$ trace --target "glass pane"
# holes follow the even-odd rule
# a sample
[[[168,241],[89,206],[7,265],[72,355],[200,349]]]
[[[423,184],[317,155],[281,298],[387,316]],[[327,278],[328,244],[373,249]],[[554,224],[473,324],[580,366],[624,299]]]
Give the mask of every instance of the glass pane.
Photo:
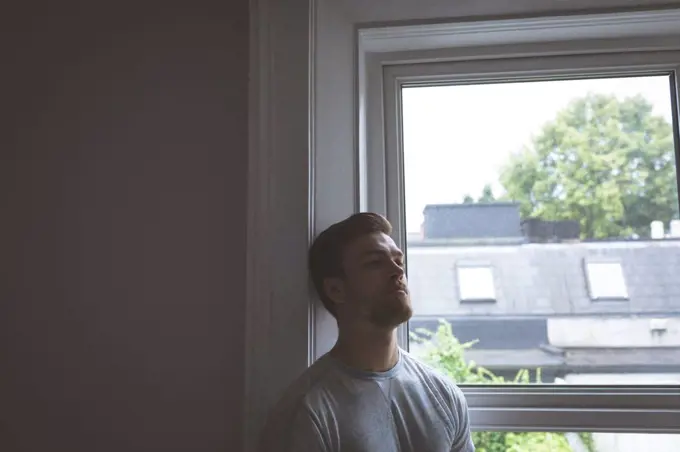
[[[415,314],[410,324],[410,349],[447,372],[460,383],[496,383],[653,384],[680,383],[680,243],[680,225],[670,75],[655,76],[404,88],[402,94],[408,273]]]
[[[473,440],[477,449],[492,452],[638,452],[642,451],[665,452],[677,452],[680,448],[680,434],[643,434],[621,433],[592,433],[588,432],[578,433],[522,432],[473,432]]]
[[[590,296],[592,300],[601,299],[628,299],[625,279],[623,274],[623,270],[620,262],[605,263],[603,262],[588,262],[586,265],[586,274],[588,285],[590,289]]]
[[[480,301],[482,300],[495,301],[495,292],[492,269],[488,266],[470,267],[460,266],[457,273],[458,277],[459,295],[461,301]]]

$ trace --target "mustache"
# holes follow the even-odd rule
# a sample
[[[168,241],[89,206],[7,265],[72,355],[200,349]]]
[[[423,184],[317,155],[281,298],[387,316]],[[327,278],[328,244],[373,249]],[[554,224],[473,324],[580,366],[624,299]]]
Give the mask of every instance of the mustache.
[[[390,288],[396,291],[397,290],[402,290],[408,292],[408,287],[406,281],[400,281],[395,284],[391,285]]]

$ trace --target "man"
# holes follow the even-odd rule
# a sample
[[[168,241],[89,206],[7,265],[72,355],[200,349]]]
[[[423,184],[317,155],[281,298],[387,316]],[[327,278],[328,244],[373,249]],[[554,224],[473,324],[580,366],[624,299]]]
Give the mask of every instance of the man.
[[[330,352],[318,359],[288,390],[271,413],[263,435],[262,452],[305,452],[474,452],[470,435],[467,406],[463,394],[451,381],[398,347],[396,340],[396,327],[411,318],[412,308],[405,276],[403,254],[390,237],[391,225],[384,217],[372,213],[359,213],[333,225],[318,236],[308,253],[312,280],[323,304],[336,319],[339,332],[337,342]]]

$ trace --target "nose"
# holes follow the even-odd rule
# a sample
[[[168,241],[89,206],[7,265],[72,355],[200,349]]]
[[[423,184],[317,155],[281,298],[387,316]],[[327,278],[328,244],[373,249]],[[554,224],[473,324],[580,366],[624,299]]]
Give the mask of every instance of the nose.
[[[404,276],[405,272],[404,267],[399,263],[395,261],[392,261],[392,274],[398,279]]]

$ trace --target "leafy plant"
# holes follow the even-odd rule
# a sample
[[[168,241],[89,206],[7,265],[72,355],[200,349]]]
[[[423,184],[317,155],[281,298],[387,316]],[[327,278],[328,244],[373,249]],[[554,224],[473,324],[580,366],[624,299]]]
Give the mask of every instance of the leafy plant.
[[[454,336],[450,323],[442,319],[437,329],[433,332],[426,329],[418,329],[410,333],[411,340],[421,345],[421,350],[418,354],[424,361],[443,372],[458,384],[522,384],[541,383],[541,370],[537,369],[533,372],[527,369],[520,369],[512,380],[508,381],[501,376],[497,376],[491,371],[465,359],[465,352],[475,345],[477,341],[462,343]],[[472,433],[477,452],[573,452],[564,433],[538,432],[498,432],[476,431]],[[596,452],[591,433],[582,433],[577,436],[588,452]]]

